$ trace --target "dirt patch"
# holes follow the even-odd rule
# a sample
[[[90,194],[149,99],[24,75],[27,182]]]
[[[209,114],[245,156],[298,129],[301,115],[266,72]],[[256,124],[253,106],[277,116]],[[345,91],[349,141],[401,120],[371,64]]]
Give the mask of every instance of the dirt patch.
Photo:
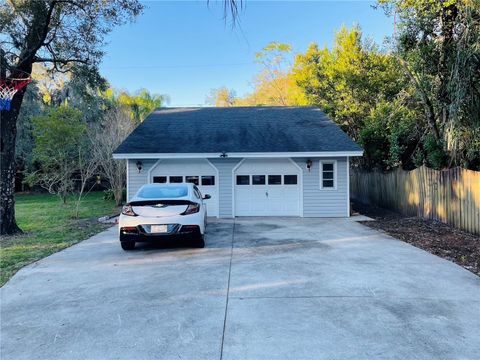
[[[435,221],[423,219],[415,217],[406,217],[394,212],[381,208],[369,205],[354,203],[353,206],[354,211],[372,218],[377,221],[366,221],[361,223],[372,228],[381,230],[394,237],[448,260],[452,261],[477,275],[480,275],[480,238],[476,236],[453,228],[448,225]]]
[[[97,218],[88,218],[86,219],[80,219],[72,221],[72,226],[73,226],[79,229],[86,229],[92,227],[92,226],[100,224]]]
[[[12,235],[4,235],[0,236],[0,248],[4,248],[12,245],[21,240],[25,238],[31,237],[35,237],[35,234],[33,234],[29,232],[23,232],[23,233]]]

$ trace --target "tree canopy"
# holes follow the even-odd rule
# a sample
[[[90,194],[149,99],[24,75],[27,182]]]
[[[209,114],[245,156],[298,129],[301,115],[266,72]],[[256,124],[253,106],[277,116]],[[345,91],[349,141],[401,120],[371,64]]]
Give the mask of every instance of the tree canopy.
[[[150,93],[150,91],[146,89],[139,89],[136,93],[132,94],[124,90],[117,92],[110,88],[103,94],[114,103],[123,108],[130,114],[135,123],[139,123],[145,119],[147,115],[155,109],[165,105],[169,100],[168,96],[164,95]]]
[[[51,193],[59,194],[63,201],[66,201],[67,194],[73,190],[74,186],[74,175],[79,167],[79,163],[86,155],[88,151],[86,140],[87,126],[82,120],[82,115],[80,111],[64,106],[53,108],[45,115],[33,117],[35,146],[33,150],[33,158],[40,166],[41,170],[32,173],[29,180],[38,183]]]
[[[392,56],[378,50],[376,46],[362,40],[362,31],[357,27],[350,29],[343,27],[336,34],[334,43],[331,49],[326,47],[321,49],[315,44],[311,44],[305,53],[297,55],[293,71],[295,80],[304,91],[310,104],[317,105],[334,118],[355,140],[359,140],[359,131],[370,111],[380,100],[391,101],[402,89],[402,75]]]
[[[480,2],[464,0],[437,1],[381,0],[378,4],[388,13],[395,11],[397,15],[397,30],[395,38],[382,48],[363,36],[359,26],[349,28],[343,27],[336,33],[332,46],[321,48],[313,42],[303,53],[297,53],[290,64],[292,46],[274,41],[264,47],[255,57],[263,66],[255,80],[253,92],[243,97],[234,97],[235,91],[225,88],[215,92],[217,99],[224,99],[213,103],[231,106],[300,105],[314,105],[320,107],[354,139],[364,147],[365,154],[358,164],[368,169],[377,168],[387,170],[400,166],[406,169],[412,169],[423,164],[436,169],[459,165],[480,170],[480,66]]]
[[[476,0],[443,0],[439,1],[421,0],[380,0],[379,3],[388,14],[395,12],[398,19],[398,33],[395,40],[394,54],[415,91],[414,96],[422,107],[423,117],[428,124],[430,141],[435,147],[444,152],[443,162],[437,164],[437,167],[459,165],[480,167],[480,92],[480,2]]]
[[[96,65],[103,55],[102,47],[105,42],[105,35],[111,31],[114,26],[121,24],[140,13],[144,7],[138,0],[77,0],[73,1],[59,0],[40,0],[32,1],[10,0],[0,5],[0,32],[2,36],[2,47],[7,65],[14,73],[17,69],[30,73],[32,63],[51,63],[57,71],[66,71],[71,64],[75,62]]]

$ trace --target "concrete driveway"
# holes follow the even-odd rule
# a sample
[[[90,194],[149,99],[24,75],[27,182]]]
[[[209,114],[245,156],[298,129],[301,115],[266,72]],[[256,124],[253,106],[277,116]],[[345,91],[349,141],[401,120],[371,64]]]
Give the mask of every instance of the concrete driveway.
[[[462,268],[347,219],[253,219],[211,220],[208,230],[208,247],[204,249],[165,249],[143,246],[132,252],[123,252],[117,242],[114,228],[25,268],[1,289],[1,359],[306,359],[478,359],[480,352],[480,279]]]

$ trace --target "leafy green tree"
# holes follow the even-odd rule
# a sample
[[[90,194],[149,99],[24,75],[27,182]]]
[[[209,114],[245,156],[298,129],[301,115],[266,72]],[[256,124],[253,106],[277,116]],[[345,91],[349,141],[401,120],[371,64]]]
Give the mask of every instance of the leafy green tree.
[[[40,169],[29,175],[29,184],[38,184],[46,189],[53,194],[58,194],[65,204],[68,194],[74,190],[75,182],[75,175],[79,168],[84,163],[83,159],[88,151],[86,145],[87,125],[83,122],[81,112],[75,109],[64,106],[50,109],[46,115],[34,117],[33,119],[34,131],[33,132],[35,144],[33,151],[33,159],[38,164]]]
[[[0,32],[1,36],[0,51],[0,77],[24,78],[28,74],[32,74],[33,63],[49,63],[59,71],[69,71],[71,63],[82,63],[94,68],[98,64],[103,54],[101,47],[104,43],[104,37],[115,26],[133,18],[141,12],[143,7],[138,0],[80,0],[72,1],[50,0],[41,0],[29,1],[12,0],[0,3]],[[25,93],[24,88],[13,97],[10,111],[1,111],[0,115],[2,119],[0,129],[2,145],[0,156],[0,171],[2,182],[0,188],[0,235],[20,232],[15,220],[14,196],[15,162],[15,148],[17,121]]]
[[[357,140],[365,119],[380,100],[391,101],[400,91],[404,82],[403,77],[393,57],[380,51],[373,45],[369,43],[362,42],[362,34],[358,26],[350,30],[344,27],[336,35],[332,50],[326,47],[321,49],[315,44],[310,45],[305,54],[297,55],[293,71],[297,83],[304,91],[310,103],[320,107],[348,132],[350,136]]]
[[[393,108],[390,117],[388,132],[389,132],[389,153],[388,164],[389,168],[394,168],[400,166],[404,169],[409,170],[413,170],[416,166],[414,162],[415,154],[417,151],[421,151],[422,132],[423,127],[418,124],[417,120],[418,112],[405,106],[399,106],[396,101],[391,105]]]
[[[476,0],[441,0],[437,1],[425,0],[380,0],[379,3],[388,14],[396,13],[398,32],[396,38],[395,54],[414,88],[416,98],[423,108],[422,119],[427,123],[429,136],[424,148],[435,153],[435,161],[429,161],[438,168],[456,164],[471,166],[479,163],[480,151],[478,136],[480,125],[480,54],[480,2]]]
[[[108,88],[108,82],[100,75],[96,69],[91,69],[83,65],[77,65],[72,68],[69,80],[65,83],[64,87],[54,94],[55,105],[67,104],[81,111],[85,122],[90,124],[102,121],[105,110],[113,106],[109,100],[102,96],[102,92]]]
[[[92,143],[93,133],[84,122],[82,113],[78,110],[62,105],[60,107],[52,108],[44,115],[33,118],[34,129],[33,133],[35,145],[33,149],[33,158],[40,170],[32,172],[27,179],[30,184],[38,184],[54,194],[58,194],[65,204],[69,193],[76,192],[76,203],[74,216],[78,217],[80,204],[84,197],[89,191],[86,187],[88,182],[97,171],[99,162],[96,153],[92,151]]]
[[[447,156],[440,143],[435,137],[435,136],[431,134],[427,134],[425,138],[423,143],[424,153],[424,162],[426,165],[435,169],[440,169],[444,167],[447,161]]]
[[[375,169],[388,170],[400,166],[405,169],[412,169],[416,166],[413,162],[415,152],[421,147],[421,127],[418,127],[416,120],[417,112],[413,111],[403,104],[401,100],[396,100],[391,102],[382,101],[378,103],[376,107],[372,109],[366,118],[363,126],[360,131],[359,138],[359,142],[363,147],[365,151],[362,161],[362,165],[368,169]]]
[[[146,89],[139,89],[136,93],[132,94],[124,90],[118,92],[111,88],[107,88],[102,94],[103,97],[111,102],[112,107],[121,107],[129,114],[133,121],[137,124],[141,122],[154,110],[162,106],[169,101],[168,95],[152,94]]]

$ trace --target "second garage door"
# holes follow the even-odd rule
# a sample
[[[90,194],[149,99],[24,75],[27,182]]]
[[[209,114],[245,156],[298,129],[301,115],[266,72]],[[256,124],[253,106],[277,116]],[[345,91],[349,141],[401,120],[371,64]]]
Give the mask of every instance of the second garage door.
[[[207,206],[208,216],[218,216],[218,184],[217,171],[210,162],[204,159],[165,159],[158,162],[150,171],[150,182],[155,183],[175,183],[190,182],[196,184],[203,195],[208,194],[212,197],[204,202]]]
[[[234,200],[235,216],[301,216],[301,176],[300,169],[290,159],[245,159],[234,172]]]

